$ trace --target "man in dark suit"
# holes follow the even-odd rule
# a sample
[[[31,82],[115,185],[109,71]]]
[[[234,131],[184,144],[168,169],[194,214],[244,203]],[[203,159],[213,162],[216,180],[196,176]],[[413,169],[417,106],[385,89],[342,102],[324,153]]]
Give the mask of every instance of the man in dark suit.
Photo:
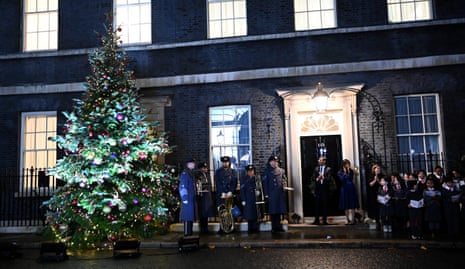
[[[313,223],[314,225],[318,225],[322,224],[324,225],[328,225],[327,218],[327,208],[329,192],[329,184],[332,177],[332,172],[331,168],[326,165],[326,156],[320,156],[318,162],[318,166],[316,166],[313,172],[312,180],[315,181],[315,219]],[[322,217],[322,223],[320,223],[320,214]]]

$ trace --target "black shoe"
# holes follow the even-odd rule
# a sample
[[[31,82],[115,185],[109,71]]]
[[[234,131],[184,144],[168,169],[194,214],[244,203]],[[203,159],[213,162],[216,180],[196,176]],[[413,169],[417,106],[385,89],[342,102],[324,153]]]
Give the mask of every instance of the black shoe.
[[[320,225],[320,222],[315,221],[311,224],[314,225]]]
[[[323,221],[322,225],[328,225],[330,224],[326,221]]]

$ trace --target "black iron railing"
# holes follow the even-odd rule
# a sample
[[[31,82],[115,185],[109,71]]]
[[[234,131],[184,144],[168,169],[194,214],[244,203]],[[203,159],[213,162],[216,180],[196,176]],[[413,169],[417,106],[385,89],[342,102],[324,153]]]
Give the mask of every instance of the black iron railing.
[[[31,226],[40,226],[44,224],[44,212],[40,205],[50,198],[56,187],[55,178],[47,175],[45,169],[33,168],[28,168],[19,170],[15,169],[0,169],[0,227]]]

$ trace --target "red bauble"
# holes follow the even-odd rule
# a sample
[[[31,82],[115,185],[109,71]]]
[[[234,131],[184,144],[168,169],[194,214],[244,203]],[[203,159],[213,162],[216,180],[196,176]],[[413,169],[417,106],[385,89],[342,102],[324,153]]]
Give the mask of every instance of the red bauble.
[[[153,219],[152,215],[150,214],[146,214],[144,217],[144,221],[149,222]]]

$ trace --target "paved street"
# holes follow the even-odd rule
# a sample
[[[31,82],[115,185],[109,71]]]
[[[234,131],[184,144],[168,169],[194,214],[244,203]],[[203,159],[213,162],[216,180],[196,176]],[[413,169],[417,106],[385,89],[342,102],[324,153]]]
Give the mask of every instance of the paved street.
[[[459,268],[463,267],[461,256],[463,251],[459,249],[397,249],[393,248],[385,249],[344,249],[322,248],[318,249],[266,248],[205,248],[185,254],[178,253],[176,249],[142,249],[142,257],[127,259],[113,259],[111,251],[89,252],[72,253],[68,261],[60,262],[45,262],[39,263],[37,260],[39,253],[38,249],[22,249],[23,257],[13,260],[0,260],[0,265],[4,268],[65,268],[79,269],[104,268],[121,269],[168,268],[172,269],[185,268],[236,268],[343,268],[439,268],[445,265],[449,268]]]

